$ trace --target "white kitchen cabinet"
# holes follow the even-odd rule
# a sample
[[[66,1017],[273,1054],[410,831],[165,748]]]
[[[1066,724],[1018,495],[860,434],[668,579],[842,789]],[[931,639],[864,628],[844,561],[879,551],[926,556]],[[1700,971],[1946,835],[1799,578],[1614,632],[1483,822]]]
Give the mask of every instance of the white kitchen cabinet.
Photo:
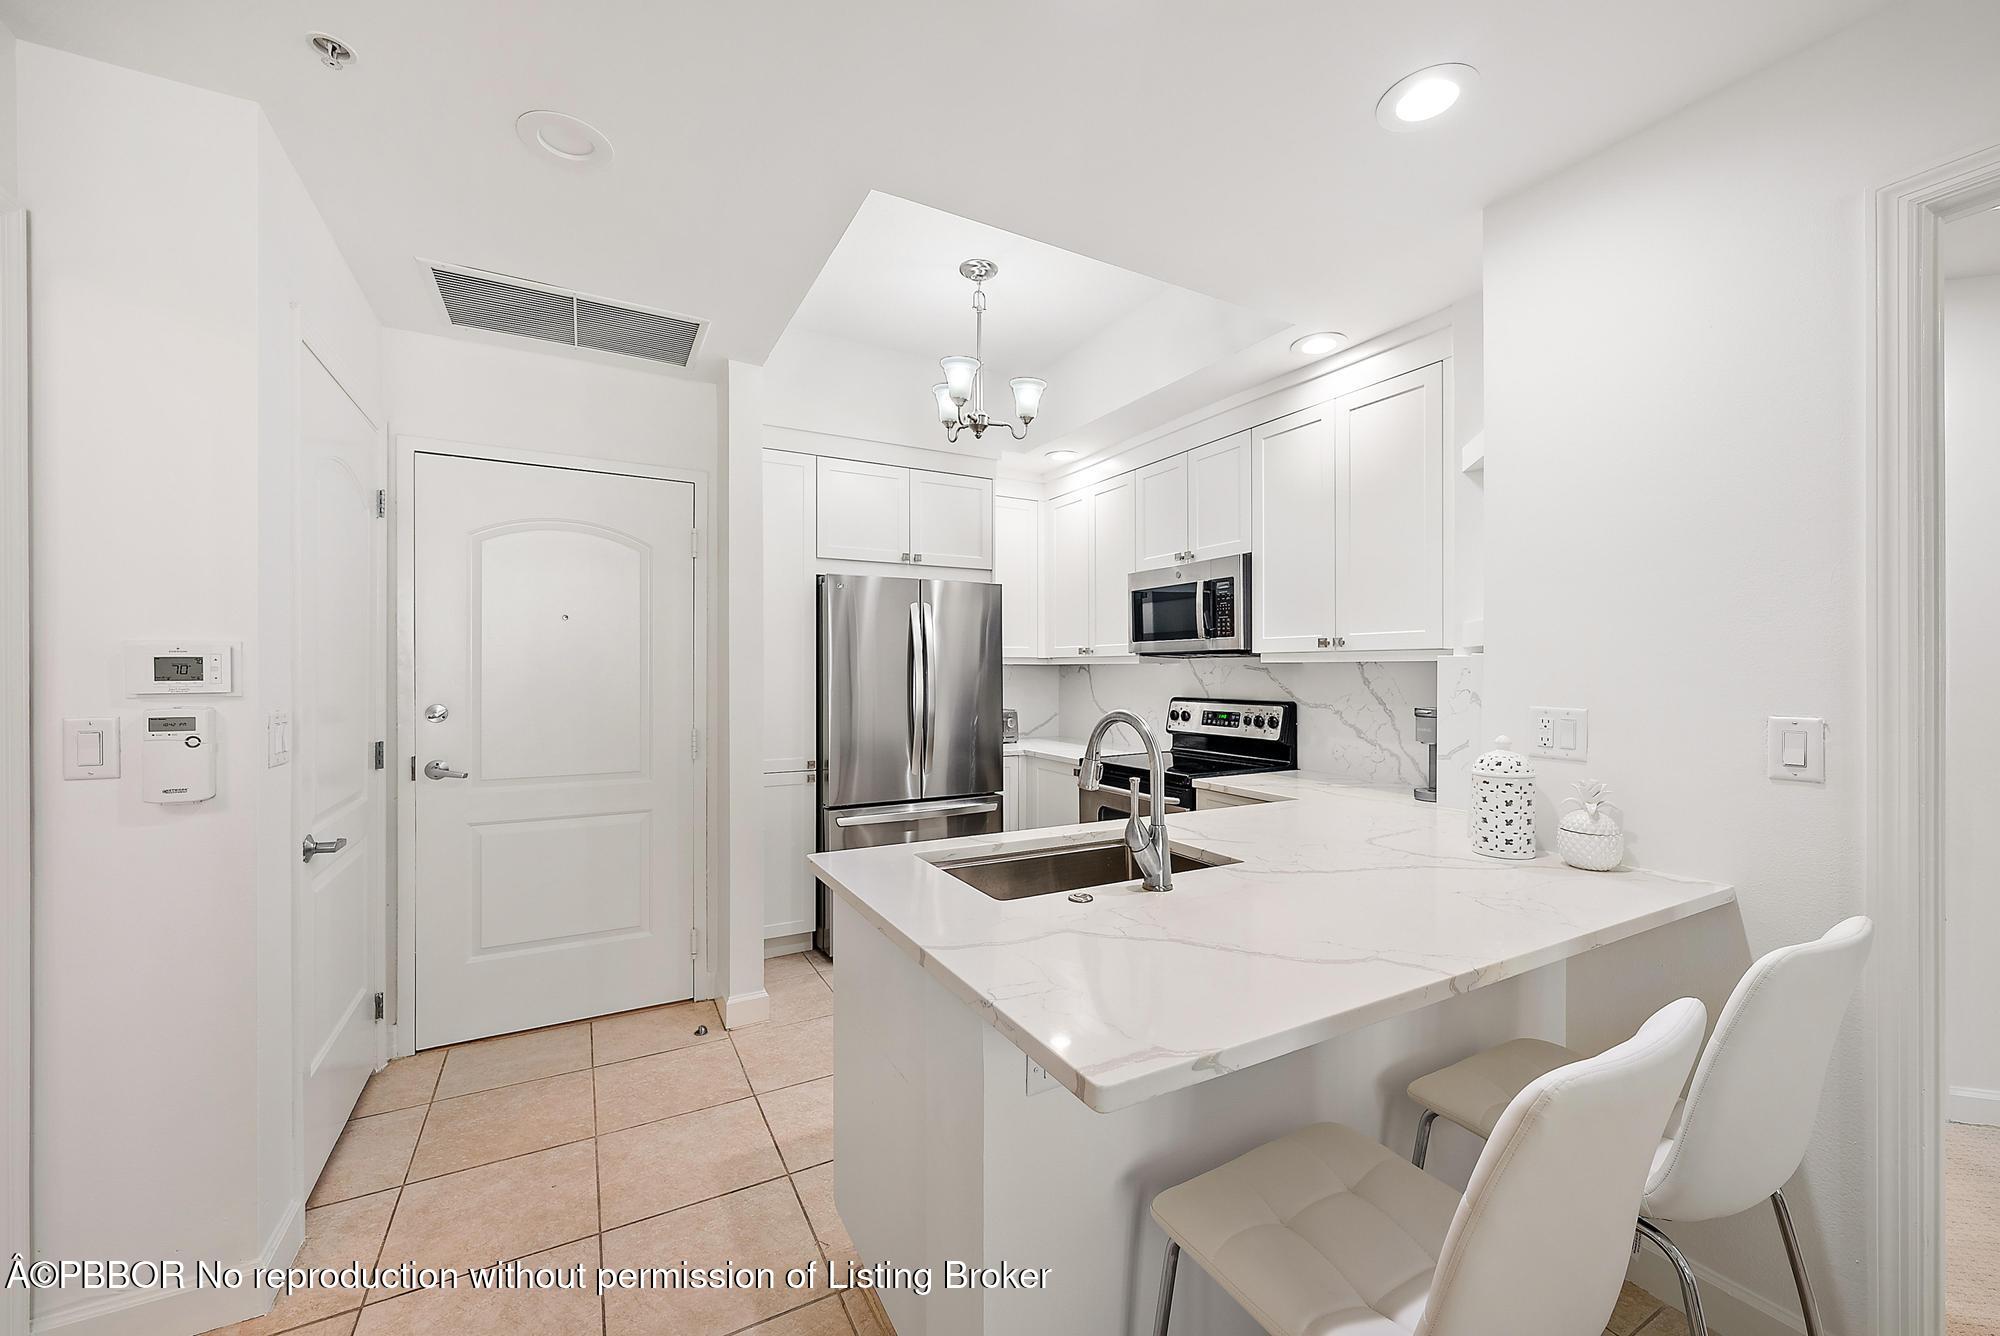
[[[1247,430],[1136,470],[1136,516],[1135,571],[1168,567],[1181,562],[1236,555],[1252,549],[1252,435]]]
[[[989,569],[994,563],[994,487],[992,479],[922,470],[908,471],[908,537],[912,562],[923,565]]]
[[[1023,829],[1075,824],[1078,820],[1080,802],[1075,763],[1036,756],[1026,756],[1024,778],[1026,797]]]
[[[766,774],[763,779],[762,865],[766,940],[813,931],[816,917],[815,880],[806,861],[815,848],[816,789],[815,774],[804,772]]]
[[[1025,794],[1024,757],[1017,754],[1003,757],[1003,830],[1012,831],[1023,828]]]
[[[1135,571],[1172,566],[1186,559],[1189,543],[1189,453],[1182,453],[1140,468],[1135,474],[1136,512]]]
[[[993,552],[994,579],[1002,586],[1002,653],[1004,658],[1036,658],[1042,654],[1041,615],[1041,577],[1042,553],[1040,528],[1041,504],[1033,500],[1001,496],[994,501]]]
[[[1091,492],[1090,519],[1091,531],[1089,584],[1092,590],[1089,643],[1092,658],[1130,653],[1129,578],[1136,567],[1136,475],[1126,474],[1097,485]]]
[[[763,674],[763,770],[767,772],[804,771],[815,753],[816,583],[814,572],[816,470],[814,456],[767,450],[763,457]]]
[[[1187,545],[1193,560],[1205,560],[1239,554],[1251,550],[1251,434],[1245,430],[1187,453],[1188,502]]]
[[[1080,490],[1054,499],[1048,505],[1044,571],[1046,648],[1050,658],[1071,658],[1087,653],[1091,642],[1091,493]]]
[[[906,563],[911,551],[911,469],[821,456],[817,462],[817,554],[821,559]]]
[[[1320,405],[1265,424],[1251,431],[1256,544],[1253,574],[1253,648],[1262,653],[1308,652],[1332,649],[1335,635],[1335,427],[1331,405]]]
[[[1426,649],[1446,647],[1443,580],[1443,372],[1434,364],[1334,400],[1337,575],[1335,602],[1340,647],[1350,651]]]

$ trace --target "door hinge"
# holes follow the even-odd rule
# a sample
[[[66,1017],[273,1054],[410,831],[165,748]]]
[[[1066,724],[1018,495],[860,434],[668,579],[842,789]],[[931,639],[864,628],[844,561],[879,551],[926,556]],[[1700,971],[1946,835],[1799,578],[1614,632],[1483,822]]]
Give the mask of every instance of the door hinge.
[[[375,494],[375,513],[378,518],[386,517],[386,489],[378,489]]]
[[[691,759],[699,759],[701,746],[701,735],[699,727],[691,728],[691,746],[690,755]]]
[[[379,770],[385,769],[385,741],[377,741],[374,745],[374,769]]]
[[[698,527],[691,530],[691,544],[690,553],[691,557],[697,559],[701,556],[700,531]]]
[[[691,957],[699,957],[699,932],[698,928],[691,928],[690,933],[690,953]]]
[[[410,780],[414,781],[416,777],[416,756],[410,755],[408,763]]]
[[[385,994],[378,991],[374,996],[374,1019],[381,1022],[385,1017]]]

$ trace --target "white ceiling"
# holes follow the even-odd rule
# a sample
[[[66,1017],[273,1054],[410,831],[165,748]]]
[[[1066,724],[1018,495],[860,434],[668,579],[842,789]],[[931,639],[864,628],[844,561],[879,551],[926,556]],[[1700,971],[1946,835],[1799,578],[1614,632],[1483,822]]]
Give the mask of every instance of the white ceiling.
[[[2000,206],[1947,223],[1941,231],[1942,268],[1945,278],[2000,275]]]
[[[790,327],[929,357],[972,352],[972,284],[958,273],[959,262],[974,257],[995,261],[1000,273],[988,283],[987,357],[1023,376],[1031,365],[1052,363],[1105,326],[1169,290],[1168,284],[980,223],[888,195],[872,194],[865,200],[793,316]]]
[[[394,327],[441,328],[415,255],[477,266],[711,321],[697,374],[713,376],[723,358],[762,362],[870,189],[923,203],[1293,323],[1368,336],[1440,307],[1477,286],[1481,206],[1877,8],[1881,0],[1444,0],[1405,6],[1366,1],[1018,0],[1001,10],[912,0],[770,0],[757,4],[675,0],[0,0],[0,13],[16,35],[260,101],[383,319]],[[1451,59],[1482,70],[1475,96],[1422,134],[1385,134],[1372,116],[1380,92],[1416,67]],[[532,107],[572,112],[609,134],[617,157],[604,168],[578,169],[541,157],[515,139],[513,119]],[[348,71],[321,69],[303,39],[311,28],[329,29],[359,52]],[[1004,279],[994,290],[995,318],[1010,305]]]

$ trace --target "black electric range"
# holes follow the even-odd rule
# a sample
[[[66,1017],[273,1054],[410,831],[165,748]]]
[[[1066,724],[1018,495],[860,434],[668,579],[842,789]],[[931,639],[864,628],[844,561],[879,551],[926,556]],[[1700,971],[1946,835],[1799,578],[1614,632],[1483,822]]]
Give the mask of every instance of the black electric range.
[[[1297,707],[1296,702],[1177,698],[1170,702],[1167,722],[1170,751],[1165,757],[1165,794],[1171,807],[1188,810],[1196,808],[1194,781],[1224,774],[1266,772],[1298,768]],[[1141,795],[1150,794],[1150,766],[1145,752],[1101,757],[1102,778],[1098,788],[1085,794],[1081,818],[1085,821],[1115,819],[1127,813],[1129,784],[1136,779]]]

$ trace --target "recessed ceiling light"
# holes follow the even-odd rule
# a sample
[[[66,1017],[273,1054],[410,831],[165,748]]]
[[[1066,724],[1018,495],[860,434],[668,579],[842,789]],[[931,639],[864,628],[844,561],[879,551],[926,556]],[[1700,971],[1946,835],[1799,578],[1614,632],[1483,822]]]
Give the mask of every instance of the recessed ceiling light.
[[[1386,129],[1399,132],[1417,129],[1457,105],[1477,80],[1477,72],[1472,66],[1456,63],[1434,65],[1412,73],[1391,86],[1378,102],[1376,112],[1378,123]]]
[[[1346,336],[1340,332],[1324,331],[1303,336],[1289,344],[1292,352],[1305,356],[1316,357],[1333,351],[1346,342]]]
[[[1053,449],[1045,452],[1045,457],[1052,462],[1065,462],[1079,458],[1079,452],[1068,449]]]
[[[345,43],[325,32],[309,32],[308,37],[310,43],[319,56],[321,63],[334,70],[344,69],[354,58],[354,51]]]
[[[591,125],[573,116],[550,110],[531,110],[516,120],[517,134],[523,143],[563,161],[582,164],[597,164],[611,160],[613,149],[608,137]]]

